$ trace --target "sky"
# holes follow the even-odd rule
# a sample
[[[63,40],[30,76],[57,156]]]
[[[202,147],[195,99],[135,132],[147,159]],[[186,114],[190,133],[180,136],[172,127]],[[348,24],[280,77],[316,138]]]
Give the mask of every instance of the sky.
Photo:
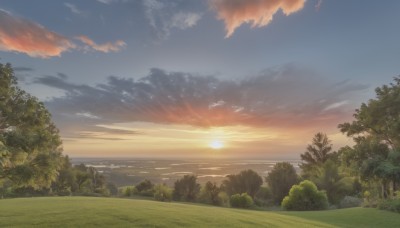
[[[51,113],[62,137],[64,153],[72,157],[155,157],[159,158],[186,157],[212,158],[217,157],[231,158],[298,159],[316,132],[325,132],[336,148],[353,143],[339,132],[337,125],[351,120],[355,109],[374,96],[374,88],[391,82],[394,77],[400,74],[400,13],[400,1],[330,0],[104,0],[66,1],[44,0],[29,1],[19,0],[0,0],[0,61],[12,63],[21,87],[44,102]]]

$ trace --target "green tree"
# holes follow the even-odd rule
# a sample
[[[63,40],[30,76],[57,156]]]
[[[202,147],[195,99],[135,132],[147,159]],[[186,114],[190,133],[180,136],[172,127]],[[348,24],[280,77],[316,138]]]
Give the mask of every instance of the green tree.
[[[36,189],[49,188],[52,182],[56,180],[62,161],[62,153],[61,142],[58,130],[52,122],[50,113],[46,109],[43,103],[19,88],[17,84],[17,80],[10,64],[0,64],[0,140],[1,144],[0,179],[7,179],[11,181],[15,187],[31,187]]]
[[[347,148],[345,152],[350,154],[345,156],[349,165],[359,164],[359,173],[364,179],[371,178],[376,178],[380,180],[382,187],[382,195],[385,199],[389,193],[389,189],[391,184],[391,194],[397,191],[400,180],[400,159],[398,159],[400,150],[400,77],[395,77],[393,83],[379,87],[375,89],[376,95],[376,99],[371,99],[366,103],[362,103],[360,108],[356,110],[354,116],[355,120],[351,122],[347,122],[339,125],[340,130],[348,136],[353,138],[356,144],[352,149]]]
[[[202,190],[202,194],[201,194],[207,203],[210,203],[214,205],[220,205],[221,203],[221,201],[219,197],[219,193],[221,192],[220,186],[219,188],[215,182],[207,181]]]
[[[353,178],[346,177],[339,172],[339,168],[337,164],[332,160],[327,160],[322,167],[318,169],[318,175],[312,179],[319,188],[325,190],[328,198],[329,202],[333,204],[338,204],[344,197],[352,192],[353,188]]]
[[[301,156],[302,163],[299,165],[302,170],[304,176],[308,178],[313,175],[316,168],[321,166],[329,159],[333,158],[337,154],[332,151],[332,145],[329,139],[326,134],[319,132],[314,137],[312,140],[312,144],[308,144],[306,151]]]
[[[145,196],[153,196],[154,192],[153,193],[154,184],[149,180],[146,179],[144,180],[135,186],[136,190],[137,190],[138,194]]]
[[[286,162],[279,162],[281,163],[276,163],[273,169],[269,172],[267,177],[265,179],[269,186],[273,196],[275,203],[279,204],[282,200],[289,192],[290,188],[294,185],[298,183],[299,179],[295,169],[290,163]]]
[[[254,199],[255,195],[259,190],[263,182],[263,181],[260,175],[259,175],[254,171],[250,169],[248,170],[244,170],[239,173],[240,174],[232,175],[228,175],[227,177],[228,179],[223,181],[223,189],[230,195],[237,194],[246,193],[252,197]]]
[[[197,177],[193,175],[184,175],[182,178],[177,180],[174,184],[173,198],[176,200],[193,202],[195,201],[200,190],[200,184],[197,183]]]
[[[325,192],[318,190],[316,185],[312,182],[308,180],[304,180],[299,185],[295,185],[289,190],[289,195],[284,198],[282,202],[282,207],[287,210],[296,210],[300,211],[315,210],[320,210],[328,208],[328,200]]]

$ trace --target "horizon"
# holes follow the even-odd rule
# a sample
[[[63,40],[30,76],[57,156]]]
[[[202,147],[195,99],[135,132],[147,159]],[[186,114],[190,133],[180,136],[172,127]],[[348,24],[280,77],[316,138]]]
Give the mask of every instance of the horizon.
[[[340,133],[337,125],[352,120],[354,111],[363,103],[374,97],[374,88],[391,82],[400,72],[398,66],[400,32],[398,28],[400,1],[392,0],[382,3],[375,1],[337,1],[315,0],[249,1],[209,0],[198,1],[122,0],[63,1],[39,0],[34,2],[18,0],[7,0],[0,2],[0,41],[1,61],[12,63],[20,87],[44,102],[60,132],[65,154],[73,158],[92,157],[122,158],[259,159],[297,159],[318,132],[325,132],[336,150],[346,145],[353,145],[353,140]]]

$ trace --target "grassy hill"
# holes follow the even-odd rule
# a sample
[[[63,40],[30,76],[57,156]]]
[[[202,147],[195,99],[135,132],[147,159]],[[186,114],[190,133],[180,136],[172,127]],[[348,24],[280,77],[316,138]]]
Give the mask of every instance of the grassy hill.
[[[179,203],[167,203],[144,200],[109,198],[75,197],[44,197],[42,198],[24,198],[0,200],[0,227],[16,226],[21,227],[27,226],[48,227],[134,227],[174,227],[178,226],[189,227],[400,227],[400,214],[373,209],[357,208],[325,211],[307,212],[272,212],[245,210]]]

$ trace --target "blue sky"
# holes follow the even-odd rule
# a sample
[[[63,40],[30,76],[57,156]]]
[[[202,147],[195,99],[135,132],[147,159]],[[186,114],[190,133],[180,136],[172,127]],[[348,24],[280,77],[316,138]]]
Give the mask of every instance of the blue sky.
[[[44,101],[52,113],[66,143],[66,152],[75,155],[82,153],[72,143],[83,130],[72,126],[85,124],[95,139],[102,132],[113,138],[110,125],[125,123],[138,131],[149,128],[173,128],[188,127],[198,128],[207,121],[213,127],[248,126],[260,125],[269,130],[272,122],[282,123],[276,119],[279,107],[291,113],[295,112],[304,114],[301,118],[289,116],[292,122],[310,124],[307,119],[317,118],[315,113],[321,113],[332,118],[330,126],[317,122],[314,127],[301,127],[309,139],[318,128],[335,137],[337,124],[350,119],[352,111],[365,101],[374,96],[373,89],[377,86],[390,83],[393,77],[399,75],[400,43],[399,15],[400,1],[329,0],[250,0],[246,1],[212,0],[109,0],[65,1],[43,0],[32,1],[14,0],[0,0],[0,39],[1,61],[13,63],[22,87]],[[153,81],[164,77],[174,81],[180,74],[197,79],[209,77],[216,78],[218,87],[234,81],[238,94],[226,89],[225,95],[218,94],[208,99],[208,107],[225,106],[225,116],[241,109],[253,118],[253,122],[236,117],[222,124],[213,114],[202,112],[192,98],[184,98],[196,111],[196,121],[166,118],[145,118],[138,115],[129,118],[109,114],[104,110],[84,109],[97,101],[81,95],[100,88],[96,85],[111,86],[110,76],[117,78],[114,89],[121,90],[123,79],[142,80],[160,89],[166,89]],[[283,142],[280,150],[288,154],[294,150],[301,151],[307,142],[304,138],[299,144],[285,149]],[[132,112],[131,106],[125,107],[115,107],[116,112]],[[245,95],[251,104],[244,102],[244,91],[259,91],[256,95]],[[278,124],[273,127],[275,132],[283,131],[290,127]],[[29,44],[22,38],[30,33],[35,45]],[[104,131],[92,128],[99,125],[107,125]],[[180,115],[195,115],[189,112],[180,110]],[[52,40],[46,39],[45,34],[57,36]],[[120,149],[122,155],[127,155],[128,148]],[[183,88],[189,84],[176,82]],[[324,94],[327,88],[337,88]],[[87,105],[75,101],[87,100]],[[58,104],[62,104],[69,109],[60,108]],[[274,89],[269,89],[268,85],[275,85]],[[136,100],[130,105],[138,105]],[[134,124],[146,124],[138,127]]]

